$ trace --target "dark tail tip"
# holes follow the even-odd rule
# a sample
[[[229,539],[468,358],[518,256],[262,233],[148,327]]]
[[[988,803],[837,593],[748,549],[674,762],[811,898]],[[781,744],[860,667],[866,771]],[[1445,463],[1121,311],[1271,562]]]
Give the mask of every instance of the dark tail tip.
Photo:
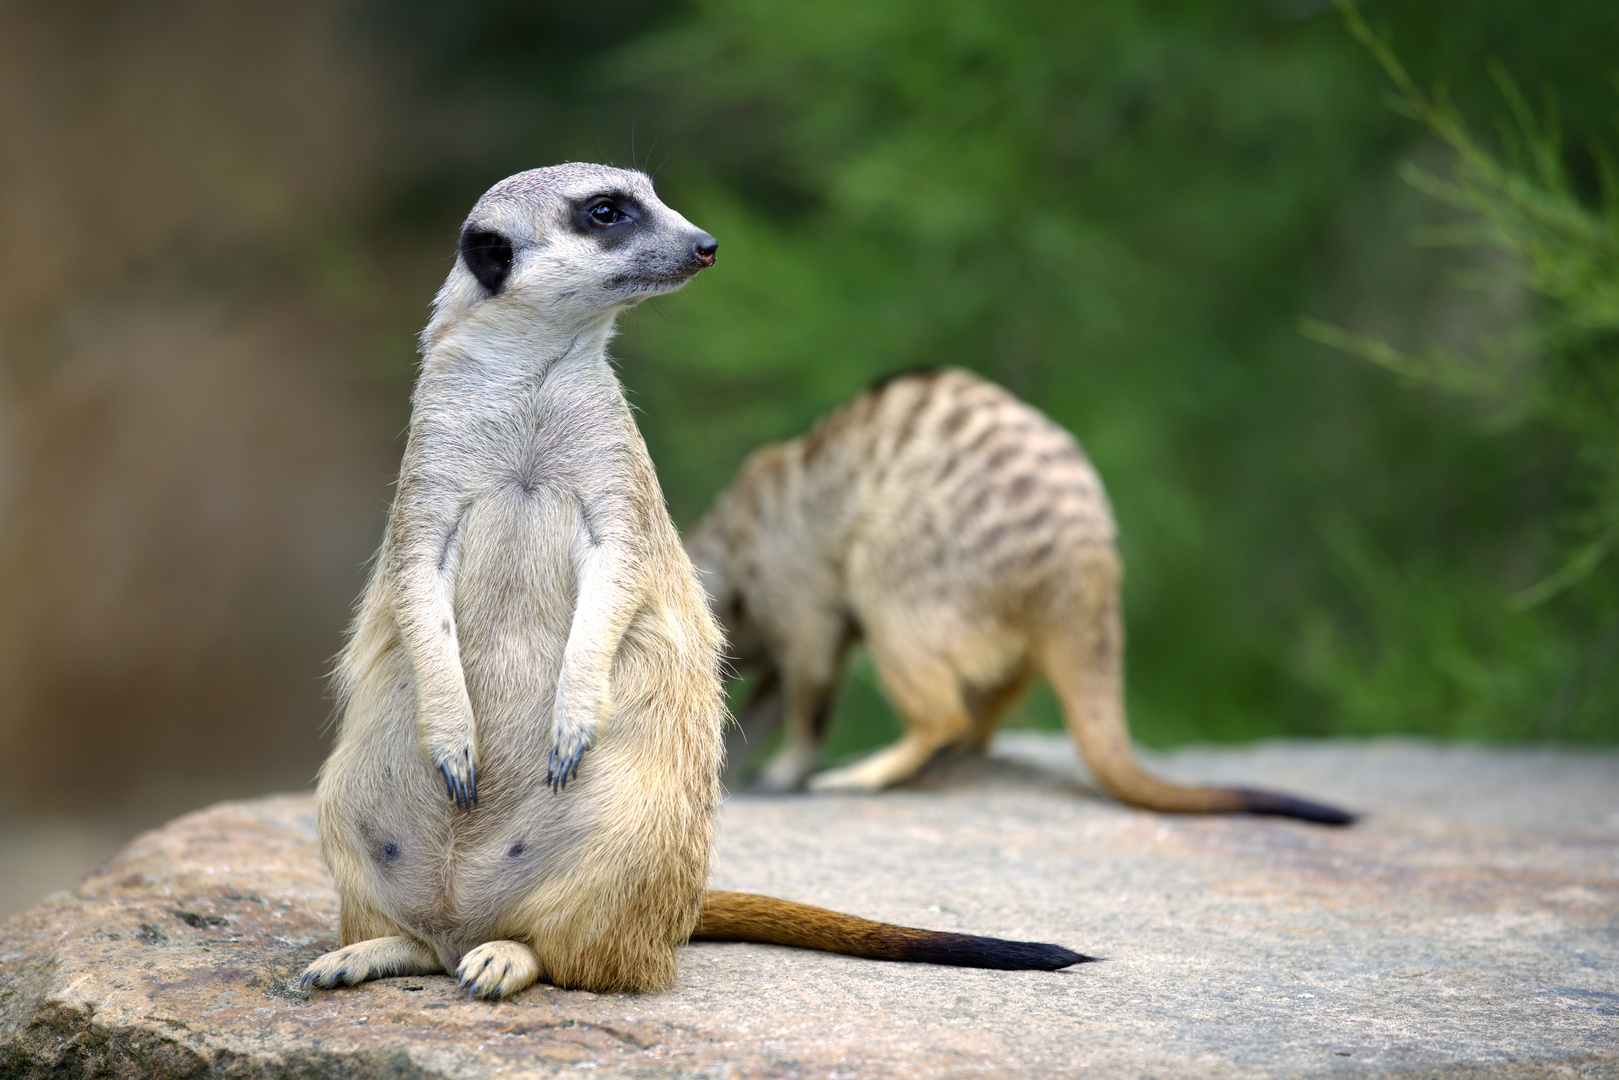
[[[1081,954],[1057,945],[939,932],[919,932],[918,937],[905,944],[903,959],[915,962],[999,970],[1031,970],[1054,971],[1077,964],[1096,961],[1102,958]]]
[[[1335,826],[1346,826],[1354,823],[1359,816],[1332,806],[1313,802],[1284,794],[1259,790],[1239,789],[1245,811],[1254,814],[1287,817],[1319,824]]]

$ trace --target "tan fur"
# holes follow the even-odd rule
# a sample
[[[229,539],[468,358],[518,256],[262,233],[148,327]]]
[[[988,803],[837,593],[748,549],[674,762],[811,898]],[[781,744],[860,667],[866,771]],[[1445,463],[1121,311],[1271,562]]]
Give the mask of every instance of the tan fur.
[[[317,809],[324,852],[341,896],[340,948],[309,967],[308,985],[337,985],[385,974],[454,971],[474,994],[503,997],[537,979],[600,991],[657,989],[673,983],[676,951],[697,923],[707,878],[724,712],[717,672],[719,633],[666,511],[651,462],[604,352],[616,315],[642,298],[676,288],[705,264],[694,246],[713,242],[658,200],[640,173],[575,164],[521,174],[496,186],[475,206],[463,236],[492,232],[511,241],[513,267],[493,293],[472,273],[466,247],[438,297],[427,329],[408,442],[384,542],[336,674],[341,711],[336,744],[319,778]],[[616,232],[580,216],[598,196],[635,209],[636,221]]]
[[[846,650],[863,635],[885,690],[906,724],[902,739],[865,760],[809,778],[813,789],[877,789],[906,779],[947,745],[983,745],[1031,677],[1043,673],[1058,692],[1070,731],[1101,786],[1122,801],[1167,811],[1258,810],[1250,791],[1170,784],[1144,772],[1131,749],[1123,706],[1120,567],[1112,512],[1099,477],[1070,434],[1004,390],[963,370],[941,370],[894,377],[828,415],[804,437],[754,453],[687,542],[742,664],[762,667],[761,697],[749,712],[783,711],[787,741],[759,777],[765,788],[790,789],[802,784],[817,760]]]
[[[884,924],[813,906],[752,894],[709,890],[698,925],[692,935],[693,940],[768,942],[877,960],[914,960],[921,949],[958,935]]]

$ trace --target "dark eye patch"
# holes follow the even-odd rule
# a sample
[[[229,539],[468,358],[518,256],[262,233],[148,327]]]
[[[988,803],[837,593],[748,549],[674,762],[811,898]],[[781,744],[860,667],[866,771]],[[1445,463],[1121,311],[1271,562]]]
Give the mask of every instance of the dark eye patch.
[[[496,232],[468,228],[462,232],[459,245],[461,257],[469,270],[491,295],[498,293],[511,271],[514,258],[513,247],[509,239]]]
[[[576,232],[589,236],[608,247],[614,246],[626,238],[647,213],[640,203],[627,192],[615,190],[596,194],[573,203],[573,227]]]

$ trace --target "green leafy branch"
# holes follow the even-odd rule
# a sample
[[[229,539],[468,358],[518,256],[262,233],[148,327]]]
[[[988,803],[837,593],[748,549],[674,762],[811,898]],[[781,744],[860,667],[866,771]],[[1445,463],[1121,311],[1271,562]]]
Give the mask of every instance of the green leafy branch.
[[[1492,60],[1488,69],[1507,107],[1508,118],[1498,130],[1503,154],[1493,153],[1480,142],[1442,91],[1430,96],[1411,77],[1385,39],[1374,32],[1352,0],[1335,0],[1351,33],[1378,60],[1399,94],[1394,105],[1430,129],[1456,155],[1453,175],[1447,180],[1408,164],[1400,172],[1414,188],[1476,216],[1484,228],[1462,226],[1429,233],[1430,242],[1486,242],[1516,258],[1524,283],[1540,300],[1523,355],[1497,345],[1485,345],[1482,356],[1463,358],[1434,347],[1416,356],[1375,338],[1306,318],[1299,327],[1306,336],[1443,391],[1494,401],[1514,419],[1536,419],[1563,428],[1576,438],[1582,463],[1597,476],[1591,505],[1581,514],[1584,539],[1559,570],[1513,597],[1518,606],[1539,604],[1589,577],[1619,545],[1619,315],[1619,168],[1601,145],[1590,147],[1601,186],[1601,207],[1589,208],[1574,192],[1564,164],[1562,137],[1554,108],[1542,122],[1504,68]]]

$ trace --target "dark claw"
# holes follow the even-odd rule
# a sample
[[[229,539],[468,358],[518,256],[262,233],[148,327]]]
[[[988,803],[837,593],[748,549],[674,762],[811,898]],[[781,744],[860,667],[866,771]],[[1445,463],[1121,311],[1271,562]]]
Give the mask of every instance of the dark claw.
[[[446,785],[447,795],[456,806],[469,812],[478,801],[475,765],[468,764],[469,779],[465,782],[452,775],[447,764],[440,764],[440,771]]]
[[[586,746],[580,745],[565,758],[559,761],[558,749],[552,748],[548,766],[547,781],[554,793],[561,793],[568,781],[575,778]]]
[[[447,763],[440,766],[446,785],[448,797],[456,806],[461,807],[463,803],[460,785],[457,779],[451,772]]]

